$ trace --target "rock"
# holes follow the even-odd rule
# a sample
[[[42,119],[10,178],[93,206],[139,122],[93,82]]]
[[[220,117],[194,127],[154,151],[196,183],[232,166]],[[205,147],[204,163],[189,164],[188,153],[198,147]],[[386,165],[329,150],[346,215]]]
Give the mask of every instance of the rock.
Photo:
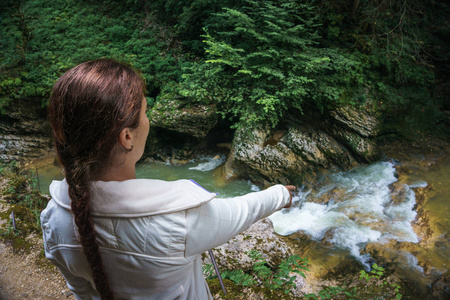
[[[169,100],[171,101],[158,102],[152,109],[150,113],[150,125],[152,126],[166,129],[181,133],[187,134],[197,138],[204,138],[208,133],[216,124],[218,120],[218,116],[216,113],[216,109],[214,105],[203,105],[184,107],[181,101],[175,100]]]
[[[226,178],[247,177],[254,181],[268,185],[272,183],[286,184],[300,182],[314,178],[317,174],[334,167],[346,169],[356,164],[351,152],[341,145],[331,136],[322,130],[309,125],[293,123],[283,130],[274,131],[266,126],[261,126],[253,129],[241,128],[236,131],[230,153],[223,170]]]
[[[432,284],[432,293],[433,299],[441,300],[450,299],[450,275],[448,271],[447,271],[437,280]]]
[[[27,159],[37,158],[43,156],[48,150],[50,143],[50,137],[45,137],[22,135],[4,134],[0,134],[0,160],[7,162],[15,160],[20,161]]]
[[[298,155],[302,157],[306,161],[324,168],[329,168],[331,164],[338,165],[338,166],[347,167],[351,165],[353,159],[335,139],[323,131],[311,127],[306,125],[290,126],[288,132],[281,140],[283,142]]]
[[[267,127],[262,127],[250,131],[243,128],[236,130],[231,147],[229,155],[223,169],[226,179],[234,179],[240,176],[248,170],[247,161],[251,161],[256,155],[263,150],[264,144],[270,134],[270,129]]]
[[[359,136],[364,137],[375,137],[379,131],[380,127],[380,123],[377,118],[371,115],[365,110],[354,107],[348,106],[343,106],[345,107],[340,107],[330,112],[330,116],[333,117],[337,124],[352,131],[356,132]]]
[[[273,145],[267,142],[273,139],[271,130],[265,127],[261,127],[250,131],[244,128],[236,131],[231,151],[228,159],[224,167],[224,171],[227,178],[239,177],[244,174],[254,181],[268,185],[273,182],[284,184],[289,184],[294,180],[300,178],[304,168],[304,163],[301,157],[296,154],[282,142],[278,142]]]
[[[342,128],[335,126],[329,126],[329,131],[333,137],[334,137],[345,146],[348,147],[357,159],[358,160],[365,163],[374,161],[380,157],[380,153],[375,143],[372,139],[364,137],[354,132],[342,130]]]
[[[359,161],[366,163],[367,162],[371,162],[379,158],[380,152],[373,139],[380,132],[381,124],[377,117],[363,108],[359,108],[347,106],[348,107],[340,107],[328,113],[331,118],[325,118],[325,125],[324,129],[332,136],[346,147],[348,147]]]
[[[274,233],[272,224],[269,219],[262,219],[254,224],[247,230],[236,236],[226,243],[218,247],[214,248],[213,253],[220,270],[241,270],[248,271],[252,269],[254,261],[246,254],[251,250],[255,250],[261,253],[262,257],[267,261],[270,266],[277,266],[284,259],[293,254],[290,248],[279,236]],[[211,264],[209,254],[206,254],[203,262]]]
[[[51,146],[50,133],[50,126],[45,116],[45,110],[40,107],[40,102],[20,100],[8,107],[6,114],[0,115],[0,160],[7,162],[14,161],[23,161],[39,157],[45,154]]]

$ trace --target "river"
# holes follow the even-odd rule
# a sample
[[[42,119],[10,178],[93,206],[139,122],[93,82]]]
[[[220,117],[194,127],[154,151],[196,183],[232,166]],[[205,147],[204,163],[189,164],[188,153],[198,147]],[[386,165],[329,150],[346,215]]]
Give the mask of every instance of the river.
[[[450,159],[446,159],[431,168],[419,157],[416,164],[410,162],[405,166],[394,160],[388,160],[361,167],[345,172],[332,172],[318,179],[314,185],[306,187],[297,182],[300,191],[295,195],[293,207],[274,213],[270,218],[274,224],[275,231],[295,246],[296,251],[301,255],[307,255],[311,263],[310,268],[315,277],[324,275],[329,271],[350,262],[366,269],[374,262],[391,266],[397,278],[414,288],[417,299],[434,299],[431,295],[431,284],[447,272],[450,254],[450,241],[447,231],[450,227],[449,201],[450,197]],[[139,163],[136,170],[138,178],[149,178],[169,180],[191,178],[207,189],[218,193],[220,197],[232,197],[261,189],[247,180],[238,180],[230,182],[223,180],[220,167],[225,160],[225,155],[200,156],[183,165],[173,165],[166,163]],[[418,220],[417,205],[415,189],[428,187],[430,191],[425,202],[421,204],[422,216],[426,215],[428,236],[416,232],[424,228],[417,225]],[[48,192],[48,185],[52,179],[62,179],[61,170],[51,164],[39,168],[40,185],[43,192]],[[408,171],[399,177],[396,167],[407,167]],[[305,236],[309,241],[305,245]]]

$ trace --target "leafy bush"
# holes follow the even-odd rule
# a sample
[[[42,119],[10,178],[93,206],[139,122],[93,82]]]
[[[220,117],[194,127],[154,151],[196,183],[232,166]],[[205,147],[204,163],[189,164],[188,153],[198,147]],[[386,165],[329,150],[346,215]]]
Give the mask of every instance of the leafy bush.
[[[360,63],[333,49],[323,49],[316,47],[319,41],[317,16],[310,1],[285,0],[281,1],[248,1],[240,9],[225,8],[223,12],[215,14],[215,25],[211,24],[203,37],[206,47],[207,59],[196,63],[185,69],[184,80],[178,92],[187,98],[207,103],[218,102],[223,115],[233,117],[241,126],[263,122],[276,126],[287,111],[295,110],[301,112],[303,107],[311,104],[322,109],[328,105],[347,103],[352,90],[361,85],[363,80],[360,71]]]

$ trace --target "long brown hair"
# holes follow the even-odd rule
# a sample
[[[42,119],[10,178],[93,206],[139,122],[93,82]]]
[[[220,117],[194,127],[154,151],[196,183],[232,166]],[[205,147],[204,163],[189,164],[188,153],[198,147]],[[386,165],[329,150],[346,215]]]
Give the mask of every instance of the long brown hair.
[[[103,299],[113,299],[113,294],[108,283],[108,278],[103,266],[89,205],[90,199],[89,184],[110,162],[116,151],[127,151],[116,146],[119,134],[125,127],[136,128],[139,124],[139,114],[142,104],[145,86],[141,77],[131,68],[125,65],[109,59],[101,59],[83,63],[71,69],[61,76],[54,86],[49,103],[49,116],[55,140],[56,148],[60,160],[64,167],[66,180],[69,186],[69,195],[71,199],[71,207],[80,236],[80,242],[92,271],[96,289]]]

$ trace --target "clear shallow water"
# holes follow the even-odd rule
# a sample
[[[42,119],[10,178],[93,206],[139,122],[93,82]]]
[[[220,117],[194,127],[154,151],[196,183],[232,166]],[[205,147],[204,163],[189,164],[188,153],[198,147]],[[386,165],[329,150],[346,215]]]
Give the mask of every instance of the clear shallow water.
[[[237,196],[245,194],[252,191],[258,191],[259,187],[252,184],[251,182],[243,180],[238,180],[230,182],[222,179],[220,166],[225,162],[225,156],[220,154],[207,156],[200,156],[182,165],[174,165],[167,163],[138,163],[136,167],[136,174],[137,178],[159,179],[171,181],[181,179],[192,179],[209,191],[218,193],[221,198]],[[43,193],[49,193],[48,187],[52,180],[59,180],[63,179],[62,171],[60,167],[56,166],[50,162],[46,164],[39,164],[38,171],[39,176],[40,188]]]
[[[206,189],[212,192],[218,193],[218,197],[224,198],[238,196],[254,191],[258,191],[259,187],[248,181],[241,180],[231,181],[227,181],[222,178],[220,166],[225,162],[225,156],[217,154],[219,155],[201,156],[196,158],[183,165],[174,165],[162,163],[142,163],[137,165],[136,170],[136,174],[137,178],[143,178],[169,180],[170,181],[181,179],[192,179]]]

